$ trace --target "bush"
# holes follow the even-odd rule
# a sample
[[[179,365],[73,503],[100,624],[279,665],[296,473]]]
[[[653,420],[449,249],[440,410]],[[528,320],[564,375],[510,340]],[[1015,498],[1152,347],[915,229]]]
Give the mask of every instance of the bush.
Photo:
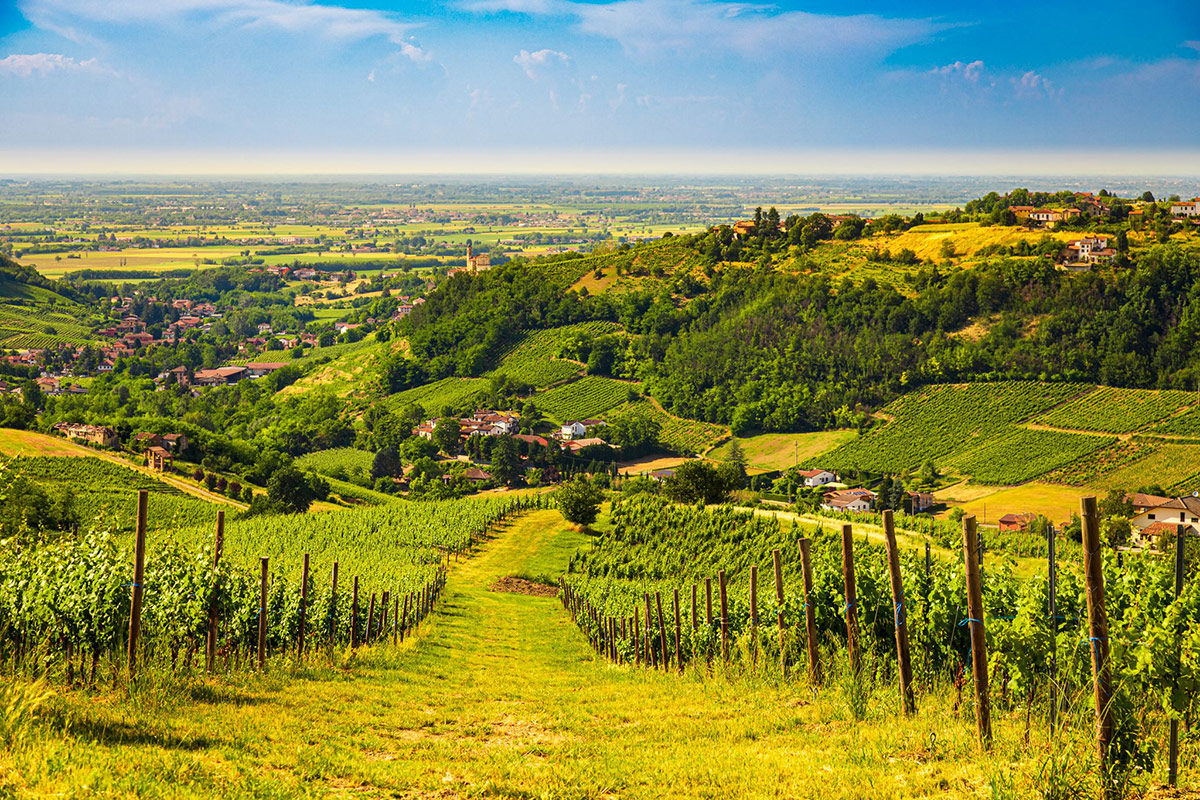
[[[586,526],[592,524],[595,520],[604,497],[603,491],[584,476],[580,476],[558,488],[555,495],[564,518],[569,522]]]

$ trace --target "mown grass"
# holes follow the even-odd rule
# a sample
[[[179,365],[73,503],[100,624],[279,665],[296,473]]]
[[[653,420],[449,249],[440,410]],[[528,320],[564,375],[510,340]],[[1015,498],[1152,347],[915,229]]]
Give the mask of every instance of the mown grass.
[[[491,592],[494,580],[515,570],[553,571],[580,540],[553,511],[520,518],[486,546],[481,556],[455,566],[443,604],[421,633],[398,647],[380,646],[303,671],[277,661],[265,677],[245,673],[227,678],[142,686],[127,700],[117,690],[92,694],[60,690],[34,727],[0,755],[0,780],[10,793],[78,796],[433,797],[912,797],[928,796],[1031,797],[1048,782],[1037,774],[1054,758],[1069,760],[1055,774],[1088,768],[1090,730],[1086,715],[1079,715],[1056,741],[1036,719],[1027,745],[1022,712],[998,704],[994,714],[995,746],[989,755],[978,752],[968,689],[960,701],[948,682],[918,696],[919,715],[901,718],[895,687],[885,675],[867,685],[863,722],[856,722],[833,671],[822,689],[778,681],[776,666],[763,664],[758,675],[713,675],[700,668],[680,677],[608,664],[593,654],[556,600]],[[1184,784],[1194,786],[1195,744],[1184,752]]]

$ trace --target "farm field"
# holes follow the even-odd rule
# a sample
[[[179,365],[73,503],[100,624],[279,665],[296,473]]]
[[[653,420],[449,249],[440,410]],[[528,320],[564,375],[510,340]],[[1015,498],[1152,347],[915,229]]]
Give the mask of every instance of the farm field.
[[[265,680],[253,675],[201,681],[192,690],[162,690],[152,702],[116,704],[78,692],[61,692],[50,703],[73,723],[66,729],[47,727],[30,750],[0,750],[0,776],[25,794],[66,794],[85,779],[94,790],[110,794],[151,794],[167,783],[175,796],[208,797],[218,785],[222,794],[448,796],[487,793],[520,796],[660,798],[665,792],[684,798],[727,796],[863,797],[988,796],[994,784],[1013,786],[1013,796],[1032,796],[1038,768],[1061,750],[1086,753],[1087,721],[1071,726],[1057,744],[1037,725],[1028,744],[1023,741],[1024,721],[1021,711],[994,708],[995,748],[980,755],[967,712],[956,710],[953,690],[922,693],[919,716],[899,715],[892,685],[872,694],[867,719],[856,723],[835,686],[813,694],[769,679],[689,673],[682,677],[604,663],[555,600],[490,590],[506,574],[561,572],[581,539],[551,512],[535,512],[511,524],[476,558],[452,568],[442,612],[401,646],[366,648],[353,661],[354,674],[319,666],[290,671],[280,663]],[[1195,745],[1186,745],[1182,784],[1195,787]],[[716,778],[737,774],[736,786]]]
[[[802,463],[814,459],[855,438],[857,434],[852,430],[835,430],[808,433],[788,434],[767,433],[736,438],[746,456],[749,467],[765,471],[784,470],[798,462]],[[730,445],[724,444],[706,454],[711,458],[720,460],[726,457]]]
[[[995,525],[1000,517],[1008,513],[1030,512],[1044,516],[1057,524],[1070,520],[1071,515],[1079,512],[1080,498],[1087,495],[1102,496],[1105,491],[1094,488],[1065,486],[1034,481],[1019,486],[1007,487],[985,486],[970,483],[951,486],[933,493],[937,501],[946,503],[951,507],[961,507],[966,514],[974,514],[982,525]]]
[[[348,447],[313,452],[296,459],[296,466],[303,470],[311,470],[330,477],[344,478],[348,476],[369,476],[374,457],[373,453]]]
[[[440,415],[445,406],[456,407],[467,402],[486,388],[489,380],[482,378],[455,378],[451,377],[392,395],[387,401],[394,409],[413,403],[421,405],[429,415]]]
[[[1158,446],[1153,453],[1100,477],[1105,485],[1116,488],[1136,489],[1149,484],[1157,484],[1174,494],[1189,493],[1200,488],[1200,444],[1165,443]]]

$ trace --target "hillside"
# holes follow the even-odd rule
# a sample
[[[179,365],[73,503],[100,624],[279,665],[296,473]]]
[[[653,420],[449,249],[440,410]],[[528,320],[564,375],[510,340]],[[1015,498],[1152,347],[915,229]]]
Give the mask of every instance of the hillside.
[[[83,344],[90,341],[94,315],[91,309],[80,302],[81,298],[72,290],[58,282],[47,279],[31,269],[0,255],[0,348],[23,349],[51,347],[58,344]]]

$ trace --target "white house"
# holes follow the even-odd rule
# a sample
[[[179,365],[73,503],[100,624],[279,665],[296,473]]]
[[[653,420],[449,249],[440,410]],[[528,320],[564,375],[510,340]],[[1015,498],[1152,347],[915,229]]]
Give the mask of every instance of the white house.
[[[862,488],[830,491],[825,494],[821,506],[822,510],[833,511],[867,512],[872,510],[876,495],[873,491]]]
[[[815,487],[820,486],[837,481],[838,477],[835,473],[827,470],[817,469],[799,470],[799,476],[803,478],[805,487]]]
[[[1200,217],[1200,197],[1189,201],[1176,202],[1172,204],[1170,212],[1173,217],[1188,218],[1193,218]]]
[[[1188,496],[1187,497],[1170,499],[1150,505],[1133,501],[1135,506],[1135,515],[1131,523],[1134,528],[1141,531],[1156,523],[1200,525],[1200,498]],[[1161,500],[1150,496],[1136,496],[1137,500],[1143,501],[1148,499]]]
[[[564,439],[570,439],[579,438],[585,436],[588,429],[599,426],[607,425],[606,421],[595,419],[586,419],[584,420],[574,421],[568,422],[562,425],[560,431],[560,437]]]

